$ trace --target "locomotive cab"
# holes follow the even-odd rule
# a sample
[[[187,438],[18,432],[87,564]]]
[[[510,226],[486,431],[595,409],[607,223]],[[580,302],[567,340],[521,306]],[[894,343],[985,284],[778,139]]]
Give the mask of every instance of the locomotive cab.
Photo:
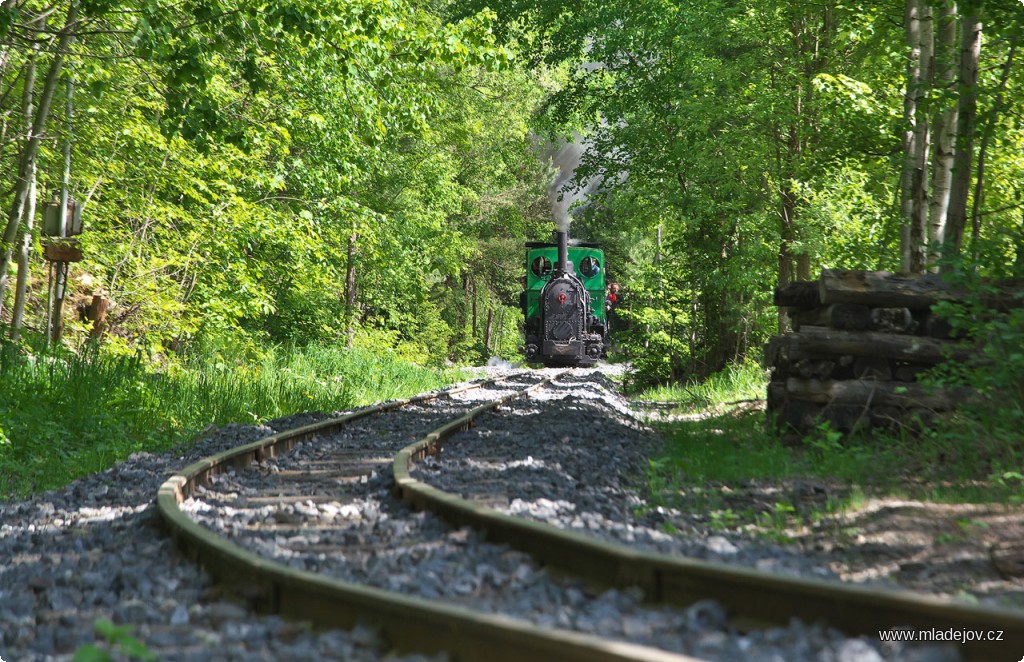
[[[525,289],[523,295],[523,310],[525,318],[525,353],[528,361],[548,365],[591,365],[604,354],[606,329],[604,303],[605,275],[604,254],[598,245],[577,242],[570,246],[566,232],[558,232],[558,243],[527,242]]]

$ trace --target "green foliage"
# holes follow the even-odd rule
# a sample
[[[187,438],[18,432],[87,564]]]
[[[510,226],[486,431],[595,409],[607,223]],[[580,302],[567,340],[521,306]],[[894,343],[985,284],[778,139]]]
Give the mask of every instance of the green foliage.
[[[855,506],[867,496],[893,495],[957,503],[1001,501],[1018,504],[1023,500],[1020,468],[1010,469],[1006,462],[993,462],[985,442],[979,445],[979,434],[989,434],[980,427],[954,426],[960,432],[939,431],[922,438],[906,439],[877,435],[872,439],[842,439],[824,424],[798,446],[788,446],[766,430],[763,412],[738,414],[732,413],[691,420],[657,423],[666,439],[663,454],[651,460],[647,483],[652,502],[709,511],[713,527],[730,528],[751,524],[771,531],[784,527],[794,516],[793,503],[775,495],[772,507],[760,513],[735,511],[727,505],[729,492],[739,486],[761,486],[775,494],[796,482],[812,479],[836,485],[836,496],[820,507],[832,510]]]
[[[959,259],[948,276],[952,285],[968,293],[962,301],[942,301],[933,308],[934,314],[948,321],[954,334],[980,350],[976,360],[965,363],[947,363],[933,370],[926,376],[933,384],[951,386],[968,385],[979,394],[959,407],[955,413],[940,419],[935,430],[929,432],[930,442],[945,451],[946,462],[959,463],[970,467],[985,466],[993,478],[1005,485],[1010,484],[1004,479],[1024,469],[1024,446],[1020,434],[1024,421],[1024,310],[1020,303],[1004,299],[1024,299],[1024,294],[1010,290],[999,287],[999,278],[1012,274],[1018,263],[989,256],[983,264],[1002,265],[1002,269],[990,267],[986,270],[971,268],[971,263]],[[1011,305],[1001,310],[992,309],[991,303],[1001,298]],[[994,249],[1001,252],[1000,241],[987,244]]]
[[[786,260],[808,265],[889,266],[896,236],[891,204],[895,162],[888,156],[901,114],[902,36],[890,27],[884,10],[859,6],[821,7],[783,1],[757,4],[642,1],[604,2],[581,13],[567,5],[539,0],[507,0],[491,4],[502,23],[535,60],[561,63],[563,79],[544,109],[543,125],[552,133],[582,132],[593,146],[577,171],[578,177],[603,177],[591,204],[573,223],[589,238],[603,241],[626,293],[619,314],[626,331],[618,336],[623,350],[633,361],[638,385],[706,376],[759,347],[776,324],[768,294],[779,276],[780,251],[787,250]],[[791,197],[790,219],[780,222],[783,199]],[[467,11],[475,11],[482,3],[469,3]]]
[[[158,659],[157,655],[153,653],[139,640],[131,634],[133,629],[131,625],[117,626],[107,619],[98,619],[95,624],[96,633],[105,640],[105,645],[86,644],[77,649],[73,658],[73,662],[111,662],[125,658],[149,661]]]
[[[206,347],[203,354],[192,354],[184,361],[158,369],[140,353],[121,355],[95,350],[80,356],[66,352],[27,354],[10,344],[4,346],[0,362],[0,424],[7,434],[7,442],[0,445],[0,495],[10,495],[57,487],[76,477],[105,468],[137,451],[161,451],[183,443],[210,425],[222,425],[232,422],[253,423],[303,411],[333,411],[435,389],[458,379],[458,372],[442,372],[413,365],[399,353],[368,342],[367,348],[348,351],[316,345],[299,348]]]
[[[892,182],[887,181],[889,173],[880,163],[871,164],[872,168],[865,168],[863,163],[846,162],[809,179],[798,186],[802,204],[803,233],[795,248],[800,252],[807,252],[828,268],[899,271],[899,239],[896,224],[891,222],[889,203],[893,196]]]
[[[615,0],[579,7],[549,0],[478,0],[462,4],[468,14],[488,5],[497,13],[499,34],[514,38],[554,90],[539,119],[550,135],[582,134],[592,147],[576,173],[597,189],[573,223],[574,232],[603,242],[626,293],[620,312],[622,349],[633,360],[639,385],[710,375],[734,358],[755,352],[777,324],[768,296],[780,278],[814,278],[819,268],[899,269],[899,191],[906,57],[901,4],[817,4],[780,0],[765,2],[664,2],[660,0]],[[979,136],[986,135],[985,190],[978,201],[980,237],[998,237],[1004,254],[1021,245],[1022,122],[1018,102],[1009,102],[1009,93],[1021,85],[1020,67],[1011,68],[1005,104],[996,103],[1002,66],[1020,38],[1020,15],[987,5],[979,103]]]
[[[684,384],[673,383],[649,389],[637,394],[638,400],[677,403],[683,411],[700,411],[720,403],[763,399],[767,384],[766,371],[757,363],[749,359],[739,363],[731,363],[724,369],[703,380],[694,379]]]
[[[458,292],[466,271],[482,273],[476,288],[482,307],[514,306],[515,283],[506,276],[518,266],[521,243],[536,220],[525,210],[543,194],[542,173],[528,139],[527,120],[541,93],[529,76],[512,68],[512,52],[492,34],[493,13],[483,10],[455,19],[433,3],[404,0],[312,3],[302,0],[266,4],[201,0],[126,4],[117,1],[81,3],[88,29],[75,46],[90,58],[72,54],[76,80],[72,195],[85,202],[84,261],[72,266],[71,296],[109,295],[117,305],[109,318],[114,343],[127,352],[144,344],[160,355],[191,350],[190,345],[344,342],[354,327],[398,333],[402,343],[419,343],[421,361],[475,358],[484,333],[481,325],[465,334],[465,319],[453,325],[446,292]],[[26,39],[5,44],[9,58],[1,74],[4,123],[20,121],[20,75],[29,53]],[[59,174],[59,146],[46,142],[41,153],[40,189],[50,191]],[[40,328],[43,311],[35,290],[26,328]],[[67,345],[77,344],[89,325],[70,325]],[[348,272],[355,274],[354,306],[346,305]],[[7,167],[0,179],[7,191],[18,168]],[[45,9],[41,3],[20,3],[27,16]],[[0,157],[9,167],[17,150],[3,150]],[[53,107],[62,107],[60,88]]]
[[[830,454],[841,453],[843,449],[842,441],[843,435],[841,431],[833,430],[828,421],[822,421],[816,425],[812,433],[805,437],[803,441],[812,449],[822,457],[828,457]]]

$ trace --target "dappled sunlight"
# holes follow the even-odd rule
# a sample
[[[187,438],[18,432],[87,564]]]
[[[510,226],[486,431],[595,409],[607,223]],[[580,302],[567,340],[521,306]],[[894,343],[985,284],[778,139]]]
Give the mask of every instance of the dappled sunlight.
[[[666,456],[657,460],[652,469],[652,491],[675,509],[679,522],[700,521],[707,531],[778,542],[820,563],[844,581],[881,584],[1024,608],[1024,527],[1024,512],[1017,504],[989,503],[950,503],[888,495],[907,491],[908,485],[889,475],[891,458],[883,462],[874,454],[892,449],[881,442],[869,444],[829,447],[810,438],[799,448],[786,447],[764,432],[759,421],[722,415],[662,424],[669,439]],[[968,481],[943,487],[947,499],[957,486],[962,500],[969,485],[974,496],[998,497],[993,487]],[[914,495],[943,486],[916,481]]]

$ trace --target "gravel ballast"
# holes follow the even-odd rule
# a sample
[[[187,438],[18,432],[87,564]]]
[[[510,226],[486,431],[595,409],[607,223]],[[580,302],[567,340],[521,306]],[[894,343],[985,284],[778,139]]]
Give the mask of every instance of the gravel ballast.
[[[300,444],[290,453],[246,470],[226,473],[182,505],[194,518],[248,548],[291,565],[390,590],[509,615],[538,624],[614,637],[717,660],[830,660],[856,662],[892,659],[959,660],[955,647],[910,648],[845,636],[824,625],[793,623],[788,627],[743,634],[729,630],[723,607],[709,600],[683,608],[645,606],[638,591],[601,589],[551,573],[520,552],[484,541],[474,531],[450,527],[430,514],[411,511],[393,497],[391,476],[384,471],[342,489],[328,488],[315,499],[268,505],[247,498],[264,492],[278,474],[341,448],[371,448],[390,453],[420,437],[451,412],[501,390],[491,389],[454,402],[412,407],[400,414],[367,418],[335,435]],[[186,452],[136,455],[112,469],[28,500],[0,504],[0,558],[7,560],[0,572],[0,656],[7,660],[69,659],[80,645],[97,641],[93,623],[102,618],[123,626],[163,660],[296,659],[378,660],[388,656],[388,646],[371,627],[321,632],[271,616],[256,616],[245,604],[227,600],[203,571],[177,554],[160,527],[153,503],[158,486],[173,472],[198,459],[327,415],[310,414],[256,426],[232,425],[213,432]],[[471,498],[494,500],[511,513],[658,552],[740,563],[761,569],[820,577],[832,575],[821,563],[772,546],[699,530],[669,532],[664,528],[671,514],[645,503],[635,484],[659,439],[631,416],[599,373],[575,373],[528,401],[515,401],[449,441],[442,457],[422,464],[417,477]]]

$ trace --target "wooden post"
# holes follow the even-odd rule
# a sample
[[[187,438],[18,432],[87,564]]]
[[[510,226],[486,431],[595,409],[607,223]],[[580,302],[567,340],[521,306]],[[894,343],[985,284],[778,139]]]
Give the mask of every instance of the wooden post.
[[[90,332],[90,337],[99,340],[102,336],[106,327],[106,319],[109,301],[105,296],[99,295],[94,295],[88,313],[89,319],[93,322],[93,326]]]
[[[54,287],[53,318],[50,333],[50,341],[54,344],[59,344],[62,339],[64,327],[63,322],[63,307],[66,295],[66,289],[68,269],[68,262],[55,262],[54,279]]]

